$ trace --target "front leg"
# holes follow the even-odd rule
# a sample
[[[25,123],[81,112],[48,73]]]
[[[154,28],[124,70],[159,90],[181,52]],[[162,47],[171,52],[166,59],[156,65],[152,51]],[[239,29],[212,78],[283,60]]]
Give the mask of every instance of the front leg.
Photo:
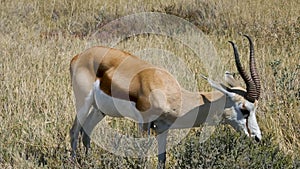
[[[165,131],[157,135],[159,136],[156,137],[158,144],[158,164],[157,168],[159,169],[163,169],[165,168],[166,156],[166,146],[167,140],[168,130],[165,130]]]
[[[153,122],[141,123],[140,122],[138,123],[139,131],[143,137],[144,136],[145,136],[146,133],[149,138],[151,132],[151,128],[153,128],[152,125],[153,127]]]

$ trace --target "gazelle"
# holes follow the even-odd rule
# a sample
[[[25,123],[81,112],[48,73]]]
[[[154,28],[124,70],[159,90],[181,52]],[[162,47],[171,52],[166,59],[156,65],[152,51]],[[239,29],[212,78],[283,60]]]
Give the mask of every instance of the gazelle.
[[[70,69],[73,89],[75,97],[77,115],[70,131],[72,152],[74,158],[79,134],[83,128],[83,142],[87,151],[90,146],[90,135],[96,124],[106,116],[119,117],[126,117],[145,124],[143,128],[148,131],[151,126],[157,134],[159,167],[164,168],[166,159],[166,141],[168,130],[174,128],[186,128],[197,127],[204,123],[209,113],[222,113],[225,123],[230,124],[235,130],[244,132],[247,136],[254,137],[258,142],[261,138],[261,132],[257,123],[255,111],[257,107],[260,91],[260,83],[255,63],[254,55],[253,42],[249,37],[245,35],[249,41],[250,45],[250,68],[251,76],[247,75],[240,62],[238,51],[234,43],[230,41],[234,51],[235,60],[238,71],[246,84],[246,90],[236,85],[236,81],[227,72],[225,75],[230,87],[227,87],[204,77],[216,91],[210,92],[189,92],[181,88],[175,78],[165,70],[152,65],[126,52],[119,50],[100,46],[91,48],[76,56],[71,60]]]

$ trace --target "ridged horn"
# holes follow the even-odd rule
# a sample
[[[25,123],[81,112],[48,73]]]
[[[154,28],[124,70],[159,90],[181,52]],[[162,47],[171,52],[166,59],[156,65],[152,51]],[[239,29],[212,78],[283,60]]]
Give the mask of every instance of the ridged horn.
[[[258,100],[260,96],[260,92],[261,88],[259,76],[257,72],[256,64],[254,56],[254,47],[253,43],[251,39],[248,35],[244,35],[248,40],[249,41],[250,49],[250,71],[251,77],[255,84],[257,95],[256,100]]]
[[[238,51],[236,45],[231,41],[228,42],[231,43],[232,46],[234,51],[235,61],[237,69],[242,78],[246,84],[246,88],[247,92],[245,96],[244,97],[251,102],[254,103],[256,98],[257,98],[257,94],[255,85],[252,79],[248,76],[243,68],[241,63],[240,60]]]

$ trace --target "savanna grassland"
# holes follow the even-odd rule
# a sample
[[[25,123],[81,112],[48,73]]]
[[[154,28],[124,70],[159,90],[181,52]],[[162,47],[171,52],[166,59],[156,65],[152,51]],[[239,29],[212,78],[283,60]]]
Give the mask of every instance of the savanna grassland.
[[[151,157],[139,159],[117,156],[96,146],[92,142],[92,149],[88,157],[84,156],[84,149],[80,145],[78,161],[74,164],[70,159],[69,131],[75,116],[73,97],[69,72],[69,63],[72,57],[94,44],[90,43],[90,37],[99,29],[111,21],[123,16],[140,12],[159,12],[177,16],[189,21],[205,34],[214,45],[223,64],[218,67],[216,71],[222,73],[227,70],[237,73],[234,63],[232,50],[227,41],[232,40],[236,42],[239,47],[244,66],[248,67],[248,43],[240,34],[248,34],[253,38],[255,45],[255,53],[262,84],[262,92],[257,113],[258,122],[263,133],[263,140],[258,143],[234,131],[229,126],[219,125],[211,137],[205,142],[199,143],[200,128],[191,130],[187,137],[168,151],[166,167],[171,168],[300,168],[300,27],[300,1],[273,0],[267,1],[256,0],[200,1],[195,0],[183,1],[167,0],[163,1],[155,0],[79,0],[75,1],[51,0],[40,1],[36,0],[0,0],[0,101],[0,168],[83,168],[154,168],[157,162],[156,157]],[[145,48],[159,48],[163,41],[163,48],[174,53],[178,56],[194,55],[189,49],[165,37],[152,35],[129,37],[114,47],[131,52]],[[130,121],[109,119],[110,125],[124,133],[134,136],[137,126]],[[201,63],[189,59],[188,63],[191,68],[191,74],[195,74],[198,90],[212,90],[203,79],[197,77],[196,73],[202,72]],[[182,85],[189,85],[189,79],[184,79]]]

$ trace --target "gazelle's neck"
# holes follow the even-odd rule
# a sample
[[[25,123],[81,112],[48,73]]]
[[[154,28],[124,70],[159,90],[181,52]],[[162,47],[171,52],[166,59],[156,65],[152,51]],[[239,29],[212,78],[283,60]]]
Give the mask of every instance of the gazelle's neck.
[[[212,121],[216,119],[214,118],[219,118],[224,109],[226,103],[226,99],[225,95],[220,92],[216,91],[210,92],[190,92],[183,90],[182,93],[182,103],[181,116],[176,119],[173,123],[171,127],[172,128],[180,129],[181,128],[186,128],[197,127],[201,125],[206,122],[214,122]],[[219,116],[217,117],[214,116]]]
[[[208,105],[213,104],[221,100],[224,100],[225,98],[224,94],[218,91],[206,92],[190,92],[186,90],[183,89],[182,92],[182,110],[180,114],[183,115],[184,115],[190,111],[191,110],[195,108]]]

